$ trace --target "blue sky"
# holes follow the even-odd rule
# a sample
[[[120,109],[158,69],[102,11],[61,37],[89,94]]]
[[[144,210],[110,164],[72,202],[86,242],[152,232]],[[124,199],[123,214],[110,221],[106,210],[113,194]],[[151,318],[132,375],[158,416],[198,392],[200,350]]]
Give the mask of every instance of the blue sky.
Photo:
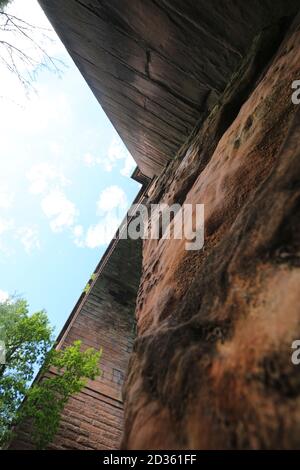
[[[22,85],[0,64],[1,85],[0,102],[0,300],[16,292],[28,300],[31,311],[46,309],[51,322],[59,332],[103,253],[113,233],[139,189],[139,184],[129,178],[135,166],[134,162],[84,80],[53,31],[48,31],[55,41],[47,43],[47,49],[50,54],[62,60],[66,65],[60,77],[46,70],[39,73],[34,84],[35,89],[26,94]],[[51,28],[36,0],[16,0],[9,9],[12,13],[40,26]],[[17,43],[23,47],[28,45]]]

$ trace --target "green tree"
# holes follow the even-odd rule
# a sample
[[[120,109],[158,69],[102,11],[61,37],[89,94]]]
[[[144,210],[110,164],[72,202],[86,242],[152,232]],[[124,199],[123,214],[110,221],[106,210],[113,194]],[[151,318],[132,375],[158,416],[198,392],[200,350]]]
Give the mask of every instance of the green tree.
[[[9,3],[13,0],[0,0],[0,9],[2,9],[8,5],[8,3]]]
[[[20,421],[28,420],[32,423],[33,429],[32,438],[38,449],[44,449],[53,439],[58,429],[60,420],[61,413],[69,398],[74,394],[79,392],[84,386],[88,379],[93,379],[100,374],[99,363],[101,351],[97,352],[90,348],[81,353],[81,341],[75,341],[72,345],[62,350],[52,350],[48,356],[43,372],[48,372],[51,367],[51,375],[36,383],[29,389],[26,400],[20,411]]]
[[[53,348],[52,330],[45,312],[41,311],[30,315],[26,301],[19,299],[11,299],[0,304],[0,340],[5,346],[5,354],[0,362],[0,448],[10,439],[12,424],[18,425],[27,419],[31,420],[33,440],[38,448],[44,448],[52,440],[58,427],[61,412],[69,397],[75,393],[80,391],[87,379],[94,379],[100,372],[98,365],[101,353],[91,349],[81,352],[81,342],[77,341],[72,345],[63,350],[57,351]],[[31,385],[32,380],[39,366],[42,366],[41,373],[42,378]]]
[[[10,423],[15,419],[17,411],[22,401],[35,372],[35,368],[41,364],[52,344],[52,330],[50,326],[45,312],[43,311],[29,315],[28,306],[24,300],[18,299],[0,303],[0,339],[5,346],[5,363],[0,364],[0,443],[4,441],[7,437],[9,432]]]

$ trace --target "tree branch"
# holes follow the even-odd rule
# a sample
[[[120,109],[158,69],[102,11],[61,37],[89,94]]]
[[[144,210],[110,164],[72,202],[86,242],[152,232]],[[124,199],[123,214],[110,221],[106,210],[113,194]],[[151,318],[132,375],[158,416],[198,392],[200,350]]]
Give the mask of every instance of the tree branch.
[[[11,73],[15,75],[26,89],[33,87],[34,75],[38,68],[43,67],[57,74],[61,74],[62,68],[65,64],[60,60],[50,55],[41,43],[42,39],[49,42],[53,41],[45,32],[51,31],[48,28],[38,27],[16,16],[0,10],[0,33],[3,33],[0,37],[0,60]],[[24,41],[24,49],[19,45],[20,41]],[[26,45],[32,46],[30,50],[26,49]],[[7,38],[3,36],[7,34]],[[38,39],[36,35],[40,35]]]

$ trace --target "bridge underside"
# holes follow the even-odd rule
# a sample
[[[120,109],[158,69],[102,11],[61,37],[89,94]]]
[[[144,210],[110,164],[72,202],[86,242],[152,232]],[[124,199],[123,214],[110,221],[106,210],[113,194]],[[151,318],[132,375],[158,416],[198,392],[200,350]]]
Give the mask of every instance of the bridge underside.
[[[242,0],[106,0],[39,0],[50,20],[79,69],[128,148],[142,173],[149,177],[159,174],[176,153],[208,107],[213,105],[224,89],[234,71],[246,53],[255,35],[265,27],[297,10],[297,3],[293,0],[254,0],[249,2]]]

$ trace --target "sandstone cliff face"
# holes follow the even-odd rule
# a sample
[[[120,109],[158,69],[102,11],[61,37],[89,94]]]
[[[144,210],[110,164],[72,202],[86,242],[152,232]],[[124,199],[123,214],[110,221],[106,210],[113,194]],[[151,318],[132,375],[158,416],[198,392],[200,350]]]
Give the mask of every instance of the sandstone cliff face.
[[[144,242],[143,274],[137,304],[138,335],[131,360],[125,390],[126,415],[123,447],[131,449],[167,448],[173,449],[248,448],[279,448],[300,447],[300,368],[291,364],[291,343],[300,336],[300,106],[293,105],[291,99],[293,81],[300,78],[300,20],[298,16],[270,63],[264,55],[265,70],[257,68],[257,58],[266,39],[256,43],[255,49],[228,87],[218,105],[214,107],[158,181],[150,202],[205,203],[205,239],[204,250],[186,252],[184,240],[153,240]]]

